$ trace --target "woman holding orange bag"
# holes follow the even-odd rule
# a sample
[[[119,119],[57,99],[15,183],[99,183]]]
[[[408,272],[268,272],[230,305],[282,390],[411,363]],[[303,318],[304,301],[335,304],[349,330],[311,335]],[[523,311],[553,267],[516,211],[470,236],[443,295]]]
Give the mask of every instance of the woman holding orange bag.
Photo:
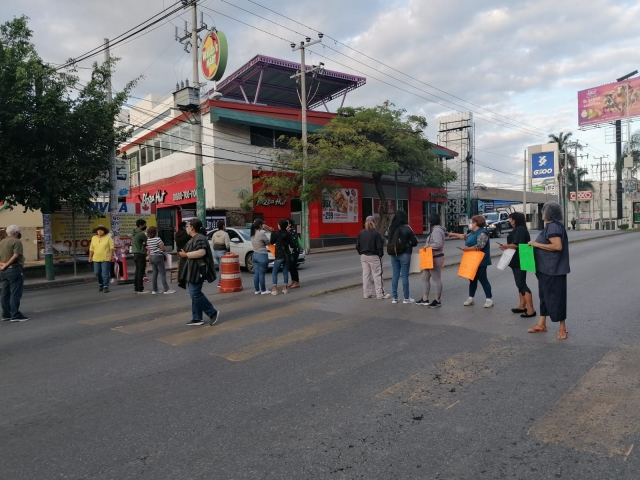
[[[444,253],[444,245],[445,239],[448,234],[446,230],[440,225],[441,218],[439,214],[434,213],[429,216],[430,232],[426,242],[425,248],[431,248],[433,259],[433,268],[422,270],[421,274],[424,286],[423,297],[415,303],[419,305],[431,308],[437,308],[441,307],[441,297],[443,286],[441,278],[442,270],[444,267],[445,258]],[[435,293],[435,299],[429,303],[429,298],[431,287],[431,280],[433,280]]]
[[[468,306],[474,305],[474,297],[477,289],[478,281],[482,286],[486,296],[485,308],[491,308],[495,305],[493,304],[491,287],[487,275],[487,268],[491,263],[489,234],[486,228],[486,220],[484,216],[480,215],[472,216],[469,226],[470,233],[464,235],[462,234],[449,233],[450,236],[465,240],[465,246],[461,249],[463,252],[470,251],[480,251],[484,252],[484,256],[481,262],[474,279],[470,280],[469,291],[469,296],[463,305]]]

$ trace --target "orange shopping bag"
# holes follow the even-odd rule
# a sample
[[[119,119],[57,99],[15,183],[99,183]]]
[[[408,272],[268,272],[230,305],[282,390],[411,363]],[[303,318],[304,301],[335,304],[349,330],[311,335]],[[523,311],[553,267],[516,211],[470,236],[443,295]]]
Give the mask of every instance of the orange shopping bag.
[[[433,269],[433,252],[432,247],[426,247],[420,250],[420,266],[421,270]]]
[[[275,244],[269,244],[271,245],[267,245],[267,247],[273,256],[275,257],[276,253],[276,248]]]
[[[470,280],[474,279],[477,273],[479,267],[484,257],[484,251],[467,251],[463,253],[461,261],[457,275]]]

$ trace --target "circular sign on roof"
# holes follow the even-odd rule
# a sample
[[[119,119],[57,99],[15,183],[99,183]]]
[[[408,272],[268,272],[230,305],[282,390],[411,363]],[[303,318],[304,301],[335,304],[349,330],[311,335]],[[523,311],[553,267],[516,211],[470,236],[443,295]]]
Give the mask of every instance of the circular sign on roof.
[[[211,31],[206,35],[201,48],[201,65],[203,74],[206,79],[216,81],[221,79],[224,74],[227,62],[228,52],[227,40],[225,34],[219,31]]]

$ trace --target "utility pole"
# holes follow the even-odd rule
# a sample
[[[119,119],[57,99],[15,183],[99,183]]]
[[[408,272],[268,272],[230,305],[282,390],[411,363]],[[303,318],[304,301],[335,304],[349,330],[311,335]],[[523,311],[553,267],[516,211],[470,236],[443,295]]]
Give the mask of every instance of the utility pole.
[[[577,224],[577,230],[580,231],[580,224],[579,197],[579,190],[578,167],[578,157],[577,153],[578,147],[578,142],[574,142],[574,152],[575,164],[574,168],[575,184],[575,212]]]
[[[303,246],[308,253],[310,250],[310,233],[309,210],[308,201],[306,197],[306,177],[308,166],[307,124],[307,111],[306,76],[307,72],[306,68],[305,55],[306,48],[322,42],[323,33],[318,33],[319,39],[313,41],[308,37],[297,46],[292,42],[291,47],[293,52],[300,50],[301,56],[301,70],[290,78],[299,78],[301,90],[300,98],[301,102],[301,120],[302,142],[303,153],[302,192],[302,211]],[[322,70],[323,66],[321,62],[319,67],[314,66],[310,71]]]
[[[526,198],[527,190],[527,150],[524,150],[524,168],[523,191],[523,213],[525,217],[525,223],[526,225],[527,207],[527,196]]]
[[[611,182],[612,180],[611,163],[607,163],[608,176],[609,196],[609,223],[610,229],[613,229],[613,225],[612,206],[612,197]]]
[[[198,33],[208,27],[203,23],[201,14],[201,26],[198,28],[197,9],[197,0],[181,0],[185,9],[191,7],[191,32],[187,32],[187,23],[185,20],[185,34],[182,38],[178,36],[178,28],[176,28],[175,40],[181,43],[185,43],[184,50],[189,52],[188,48],[191,46],[193,77],[193,87],[196,99],[196,106],[188,110],[192,112],[194,119],[194,133],[196,188],[196,195],[197,217],[205,228],[207,224],[206,219],[206,194],[204,186],[204,181],[202,151],[202,122],[200,101],[199,62],[199,42]]]
[[[113,236],[114,244],[118,244],[120,231],[118,208],[118,191],[117,184],[118,184],[117,175],[115,145],[112,145],[109,151],[110,171],[110,178],[111,188],[109,202],[109,206],[111,229]],[[111,70],[110,59],[109,39],[105,38],[105,62],[109,71],[106,81],[106,90],[107,100],[110,104],[113,101],[112,96]],[[74,262],[75,260],[75,253],[74,255]]]
[[[604,229],[603,224],[603,199],[602,194],[603,194],[602,190],[603,184],[603,165],[602,160],[607,157],[602,156],[600,157],[594,157],[594,159],[600,161],[599,166],[600,181],[599,188],[599,201],[598,203],[600,219],[600,229]]]

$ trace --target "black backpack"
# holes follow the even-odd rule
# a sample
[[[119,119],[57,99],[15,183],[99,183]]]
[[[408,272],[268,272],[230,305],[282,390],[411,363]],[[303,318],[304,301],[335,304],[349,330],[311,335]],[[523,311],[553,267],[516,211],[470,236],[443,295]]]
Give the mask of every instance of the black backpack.
[[[393,233],[387,245],[387,253],[393,256],[397,256],[403,253],[407,250],[407,243],[405,239],[401,233],[401,227],[398,227]]]

